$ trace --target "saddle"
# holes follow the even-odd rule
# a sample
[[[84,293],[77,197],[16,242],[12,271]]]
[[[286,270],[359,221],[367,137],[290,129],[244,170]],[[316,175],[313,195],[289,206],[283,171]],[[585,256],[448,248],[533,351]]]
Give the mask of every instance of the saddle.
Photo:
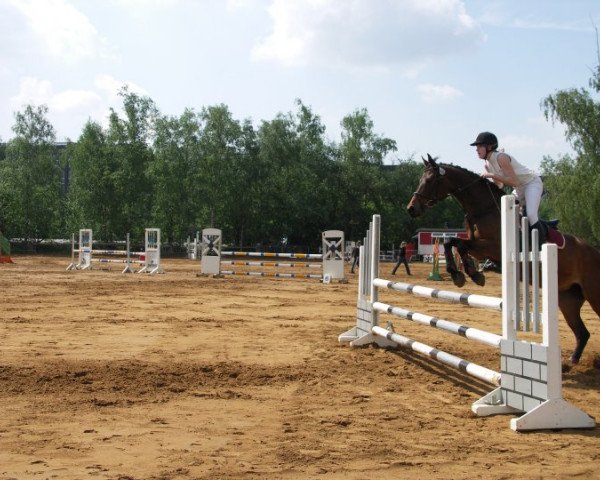
[[[559,249],[564,248],[565,244],[565,239],[563,234],[558,229],[559,219],[553,219],[551,220],[540,220],[544,225],[546,230],[546,234],[545,243],[551,243],[556,244]]]
[[[540,238],[544,240],[540,244],[547,243],[551,243],[556,244],[559,249],[564,248],[565,244],[565,239],[563,234],[558,230],[558,226],[559,220],[557,219],[545,220],[539,219],[539,223],[541,223],[542,228],[546,232],[540,232]],[[525,215],[527,214],[526,206],[522,206],[522,214]],[[517,205],[520,202],[517,200]],[[530,225],[530,230],[532,227]]]

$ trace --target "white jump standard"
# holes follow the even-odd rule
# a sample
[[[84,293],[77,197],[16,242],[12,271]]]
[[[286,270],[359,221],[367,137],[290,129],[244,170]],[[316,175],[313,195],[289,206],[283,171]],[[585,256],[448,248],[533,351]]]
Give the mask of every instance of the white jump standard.
[[[132,265],[137,264],[143,266],[137,273],[147,272],[152,274],[164,272],[160,264],[160,229],[153,228],[145,229],[145,250],[142,252],[131,252],[129,234],[126,237],[126,250],[109,250],[93,249],[93,233],[91,229],[81,229],[79,232],[79,248],[75,249],[75,238],[72,234],[71,247],[71,262],[66,270],[91,270],[93,263],[124,263],[126,265],[122,273],[133,273]],[[121,255],[125,255],[127,259],[103,258],[94,258],[94,255],[102,255],[110,257]],[[75,253],[78,253],[78,262],[75,264]],[[132,259],[131,256],[138,256],[140,259]]]
[[[360,249],[360,262],[356,326],[338,337],[340,342],[358,346],[374,343],[386,347],[401,347],[409,348],[498,387],[472,405],[473,412],[480,416],[499,414],[525,414],[510,421],[511,428],[518,431],[569,428],[594,428],[594,419],[562,398],[562,377],[558,327],[557,245],[543,245],[540,255],[537,246],[537,231],[533,230],[533,243],[536,247],[530,252],[528,246],[528,227],[524,218],[521,241],[524,246],[522,254],[519,246],[518,211],[512,195],[502,197],[502,298],[465,294],[440,290],[409,284],[392,282],[379,278],[379,239],[380,217],[375,215],[364,244]],[[379,326],[379,314],[389,314],[462,336],[500,350],[500,373],[429,346],[395,332],[396,328],[386,329]],[[488,310],[501,311],[502,331],[499,335],[387,304],[378,301],[378,290],[382,288]],[[539,296],[537,273],[532,279],[533,291],[529,294],[529,276],[523,275],[523,302],[521,307],[519,284],[519,265],[526,272],[538,272],[541,264],[542,307],[534,300]],[[531,323],[536,333],[541,319],[543,336],[541,343],[519,340],[517,334],[519,326],[528,331]],[[534,311],[529,311],[530,298]]]
[[[235,275],[292,278],[334,279],[345,280],[344,267],[344,232],[337,230],[329,230],[322,233],[322,254],[283,253],[267,252],[255,252],[221,251],[222,233],[220,229],[212,228],[202,230],[202,240],[201,275]],[[301,268],[322,269],[323,274],[315,274],[291,272],[282,273],[278,272],[222,270],[221,265],[261,266],[283,268]],[[279,262],[222,260],[222,256],[237,257],[251,257],[297,259],[306,260],[303,262]],[[310,260],[321,260],[321,263],[309,263]]]
[[[145,231],[145,265],[138,273],[160,274],[165,272],[161,265],[161,231],[157,228],[147,228]]]

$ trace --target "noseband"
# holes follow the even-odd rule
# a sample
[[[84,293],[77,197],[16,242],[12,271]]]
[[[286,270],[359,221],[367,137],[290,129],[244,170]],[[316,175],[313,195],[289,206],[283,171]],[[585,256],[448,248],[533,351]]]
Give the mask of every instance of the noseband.
[[[433,206],[438,202],[444,199],[449,195],[447,194],[442,197],[438,198],[430,198],[426,196],[422,193],[415,191],[412,195],[422,200],[424,204],[428,207],[432,207]]]
[[[416,191],[413,192],[413,196],[418,198],[429,208],[433,206],[438,202],[446,198],[448,194],[447,194],[442,197],[436,198],[431,198],[420,192]],[[437,190],[436,185],[440,179],[439,172],[434,170],[435,174],[430,191],[436,192]]]

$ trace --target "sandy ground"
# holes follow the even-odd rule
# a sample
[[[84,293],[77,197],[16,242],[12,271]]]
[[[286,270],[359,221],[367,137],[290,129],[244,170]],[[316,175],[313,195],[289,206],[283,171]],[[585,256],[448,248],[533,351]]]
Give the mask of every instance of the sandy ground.
[[[600,429],[518,433],[509,429],[510,416],[476,418],[469,405],[493,388],[418,355],[369,347],[356,349],[338,345],[337,336],[355,324],[356,276],[351,274],[349,284],[322,285],[318,281],[244,277],[212,278],[197,277],[198,263],[188,260],[164,260],[166,275],[121,275],[116,265],[113,271],[66,272],[67,258],[16,256],[14,265],[0,265],[0,479],[157,479],[320,478],[367,479],[380,478],[463,479],[600,478]],[[564,374],[564,397],[596,418],[600,418],[600,320],[586,307],[584,316],[593,334],[581,364]],[[382,301],[500,333],[499,314],[392,293]],[[394,318],[395,329],[497,371],[499,356],[493,349]],[[413,265],[415,282],[454,290],[449,282],[426,282],[429,265]],[[499,276],[489,273],[486,288],[470,286],[471,291],[496,296],[500,294]],[[560,325],[565,359],[574,341],[564,322]],[[384,265],[382,276],[389,277],[390,265]],[[402,268],[395,278],[406,281]]]

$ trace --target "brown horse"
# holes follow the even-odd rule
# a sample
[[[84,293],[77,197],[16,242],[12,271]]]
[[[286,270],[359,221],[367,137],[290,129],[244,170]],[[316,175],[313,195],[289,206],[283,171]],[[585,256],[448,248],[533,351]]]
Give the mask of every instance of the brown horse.
[[[418,217],[423,211],[450,196],[454,197],[462,207],[465,213],[465,224],[469,237],[466,241],[454,237],[444,245],[447,269],[456,285],[462,287],[466,281],[464,275],[458,271],[451,252],[453,246],[457,248],[463,263],[465,271],[476,284],[483,285],[485,281],[484,274],[478,271],[470,255],[479,260],[489,259],[501,266],[501,224],[500,199],[505,193],[491,182],[464,168],[455,165],[438,163],[428,155],[428,160],[424,159],[425,169],[417,189],[407,206],[408,212],[412,217]],[[576,346],[570,360],[574,365],[579,361],[590,335],[581,318],[580,311],[583,304],[587,299],[596,314],[600,316],[600,283],[597,279],[600,271],[600,251],[575,236],[565,234],[564,248],[558,250],[558,275],[559,307],[576,339]]]

